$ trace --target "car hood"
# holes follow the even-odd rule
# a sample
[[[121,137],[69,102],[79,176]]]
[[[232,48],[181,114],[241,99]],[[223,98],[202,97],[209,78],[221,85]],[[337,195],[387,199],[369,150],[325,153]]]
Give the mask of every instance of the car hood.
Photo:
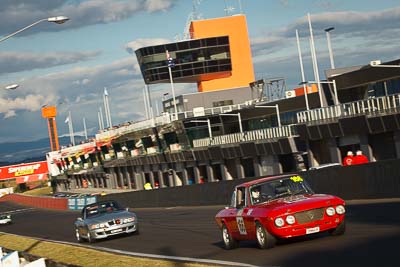
[[[120,210],[122,211],[116,211],[108,213],[100,214],[100,215],[89,218],[86,218],[85,221],[87,223],[100,223],[109,221],[115,219],[122,219],[132,217],[136,217],[135,213],[124,210]]]
[[[266,208],[272,212],[281,214],[284,213],[291,213],[299,211],[331,206],[335,205],[344,204],[344,200],[343,200],[338,197],[330,195],[322,194],[305,194],[301,195],[298,195],[276,199],[256,206],[262,208]]]

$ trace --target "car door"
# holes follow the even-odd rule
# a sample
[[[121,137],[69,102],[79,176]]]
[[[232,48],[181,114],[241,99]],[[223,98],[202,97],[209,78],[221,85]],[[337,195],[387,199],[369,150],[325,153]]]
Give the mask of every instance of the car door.
[[[236,208],[234,212],[235,220],[233,223],[234,225],[234,231],[232,231],[235,239],[241,240],[242,239],[246,239],[248,233],[245,224],[245,220],[246,214],[248,210],[247,205],[247,201],[246,188],[244,187],[238,187],[236,190]]]

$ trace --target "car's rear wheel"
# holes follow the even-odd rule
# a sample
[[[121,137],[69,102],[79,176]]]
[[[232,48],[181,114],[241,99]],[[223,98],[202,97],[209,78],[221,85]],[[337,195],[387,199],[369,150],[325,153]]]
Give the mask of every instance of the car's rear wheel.
[[[276,238],[272,235],[266,230],[265,229],[261,223],[257,222],[256,223],[256,234],[258,246],[262,249],[265,249],[274,247],[276,243]]]
[[[330,230],[330,234],[334,236],[343,235],[345,232],[346,227],[345,220],[341,220],[343,221],[334,229]]]
[[[237,247],[238,245],[238,241],[234,240],[226,225],[224,223],[221,229],[222,237],[224,244],[225,249],[229,250]]]
[[[79,229],[77,228],[75,228],[75,232],[76,238],[79,243],[83,242],[83,241],[79,232]]]

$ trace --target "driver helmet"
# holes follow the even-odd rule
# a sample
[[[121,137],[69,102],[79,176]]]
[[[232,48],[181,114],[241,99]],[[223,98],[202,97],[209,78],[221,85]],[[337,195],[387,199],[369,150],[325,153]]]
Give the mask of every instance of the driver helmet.
[[[260,192],[259,188],[254,188],[252,191],[252,197],[256,199],[260,197]]]

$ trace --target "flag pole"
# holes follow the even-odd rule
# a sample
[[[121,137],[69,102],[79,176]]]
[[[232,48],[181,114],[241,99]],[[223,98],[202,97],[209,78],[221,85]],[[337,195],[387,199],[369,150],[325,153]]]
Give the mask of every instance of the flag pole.
[[[88,138],[87,134],[86,121],[84,116],[83,119],[83,124],[84,128],[85,140],[89,139]]]
[[[171,69],[174,65],[173,60],[168,51],[169,50],[166,50],[166,54],[168,67],[170,80],[172,93],[173,98],[174,110],[175,114],[174,117],[176,121],[177,119],[177,110],[175,94],[174,86],[173,82],[172,71]]]

